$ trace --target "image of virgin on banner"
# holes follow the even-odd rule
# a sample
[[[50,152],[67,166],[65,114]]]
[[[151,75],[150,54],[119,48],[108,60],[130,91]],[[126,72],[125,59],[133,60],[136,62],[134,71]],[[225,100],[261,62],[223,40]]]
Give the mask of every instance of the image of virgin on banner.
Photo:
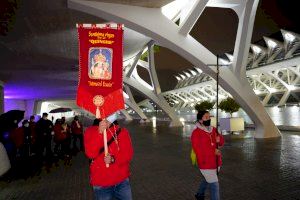
[[[89,73],[88,71],[89,78],[93,79],[110,80],[112,77],[112,58],[113,52],[112,54],[112,49],[108,48],[94,48],[94,47],[89,49],[89,68],[88,66]]]

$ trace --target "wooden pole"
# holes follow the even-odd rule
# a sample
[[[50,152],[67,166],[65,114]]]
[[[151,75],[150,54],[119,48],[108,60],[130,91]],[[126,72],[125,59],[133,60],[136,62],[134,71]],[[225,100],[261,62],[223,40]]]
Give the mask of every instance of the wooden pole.
[[[216,91],[216,135],[219,136],[218,129],[219,116],[218,115],[218,108],[219,92],[219,55],[217,55],[217,65],[216,82],[216,88],[217,86]],[[219,174],[218,167],[218,155],[216,155],[216,167],[217,175]],[[219,146],[217,142],[216,143],[216,148],[218,151]]]
[[[108,154],[108,150],[107,139],[107,135],[106,128],[103,132],[103,137],[104,147],[104,151],[106,157]],[[109,164],[106,164],[107,169],[109,166]]]

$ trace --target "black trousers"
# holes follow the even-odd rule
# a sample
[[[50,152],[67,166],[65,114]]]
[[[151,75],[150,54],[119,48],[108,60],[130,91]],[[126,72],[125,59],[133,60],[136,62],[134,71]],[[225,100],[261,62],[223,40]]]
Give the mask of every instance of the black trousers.
[[[73,134],[73,149],[78,149],[83,150],[83,134],[80,134],[76,135],[78,134]],[[77,148],[77,141],[78,139],[80,144],[80,148]]]

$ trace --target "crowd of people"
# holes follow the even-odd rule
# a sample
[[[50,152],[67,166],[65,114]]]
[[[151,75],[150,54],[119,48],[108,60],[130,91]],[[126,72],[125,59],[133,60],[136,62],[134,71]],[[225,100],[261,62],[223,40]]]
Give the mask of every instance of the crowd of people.
[[[31,116],[29,120],[25,119],[22,122],[22,126],[16,127],[9,131],[7,139],[3,142],[7,152],[12,168],[10,173],[15,175],[19,174],[23,174],[24,176],[33,175],[40,171],[39,169],[44,166],[49,170],[53,164],[57,164],[59,160],[63,160],[65,165],[71,165],[71,156],[84,149],[83,142],[83,127],[78,116],[75,116],[72,122],[68,124],[65,117],[60,118],[55,121],[54,126],[52,121],[48,119],[48,113],[43,113],[41,118],[37,121],[35,121],[35,117]],[[19,171],[23,171],[27,170],[26,175]],[[24,166],[30,164],[27,169]],[[22,169],[19,167],[22,166]]]
[[[120,127],[116,119],[116,115],[112,115],[103,120],[99,119],[95,119],[93,125],[88,127],[83,134],[83,126],[80,122],[78,116],[75,116],[71,124],[67,123],[65,117],[56,120],[54,125],[48,118],[48,113],[43,113],[42,118],[35,122],[34,116],[31,116],[29,120],[23,120],[22,126],[14,129],[10,133],[9,138],[14,146],[14,150],[9,155],[11,161],[15,161],[19,158],[26,161],[32,157],[39,161],[44,161],[49,164],[53,163],[54,158],[65,160],[65,164],[70,164],[71,156],[80,151],[84,151],[86,155],[90,160],[90,182],[93,188],[94,194],[94,199],[99,200],[105,199],[110,200],[114,199],[131,200],[132,198],[131,189],[129,180],[130,172],[130,165],[133,155],[133,148],[131,142],[130,135],[127,129]],[[223,136],[219,134],[217,129],[211,126],[210,115],[208,111],[198,111],[196,125],[191,136],[191,145],[196,157],[197,165],[203,177],[194,198],[200,200],[204,200],[207,187],[210,187],[210,200],[220,200],[219,190],[218,173],[222,164],[220,147],[224,145],[224,140]],[[25,165],[21,165],[23,169]]]

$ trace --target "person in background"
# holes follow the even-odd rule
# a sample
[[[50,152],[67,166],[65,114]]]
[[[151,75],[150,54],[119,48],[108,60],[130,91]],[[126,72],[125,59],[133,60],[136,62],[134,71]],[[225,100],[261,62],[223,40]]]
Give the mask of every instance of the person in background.
[[[10,137],[13,142],[16,149],[16,157],[23,157],[25,152],[24,153],[25,136],[25,123],[29,121],[28,120],[24,120],[22,123],[22,127],[19,127],[15,129],[11,132]]]
[[[94,200],[112,200],[113,198],[125,200],[131,200],[132,198],[131,189],[129,181],[130,172],[129,167],[133,154],[133,150],[129,133],[125,128],[120,128],[116,123],[112,123],[105,119],[100,122],[99,126],[96,124],[100,121],[94,121],[95,125],[87,128],[84,134],[84,143],[86,156],[91,159],[90,168],[90,183],[93,187],[94,195]],[[108,149],[109,151],[107,155],[104,155],[103,133],[105,129],[107,133]],[[107,163],[110,167],[105,167]]]
[[[49,120],[47,119],[48,115],[47,113],[43,113],[42,116],[42,117],[36,124],[36,129],[37,141],[36,139],[37,145],[37,150],[38,156],[40,159],[44,157],[44,151],[46,151],[45,155],[46,159],[46,161],[50,161],[51,157],[52,159],[52,154],[51,143],[52,139],[53,123]]]
[[[32,141],[31,135],[32,135],[29,122],[28,120],[24,120],[22,123],[22,126],[24,134],[24,156],[28,158],[31,156],[31,150],[32,152],[31,143],[31,139]]]
[[[30,115],[29,124],[31,134],[30,138],[31,137],[30,143],[31,141],[31,155],[35,155],[36,153],[37,148],[36,145],[36,127],[35,116],[32,115],[31,117]]]
[[[64,146],[64,142],[67,137],[66,132],[64,132],[62,127],[62,123],[61,119],[57,119],[54,126],[54,140],[55,144],[54,151],[55,156],[59,157],[60,158],[65,155],[65,150],[63,144]]]
[[[78,116],[75,116],[74,119],[71,124],[71,131],[73,138],[73,147],[74,151],[83,150],[83,127],[81,123],[80,124]],[[77,146],[77,141],[78,139],[80,143],[80,147],[78,149]]]
[[[66,119],[67,118],[63,117],[61,119],[62,132],[66,135],[66,137],[63,142],[62,146],[65,157],[65,165],[70,165],[71,163],[71,153],[70,149],[71,141],[71,130],[69,125],[67,124]]]
[[[198,191],[195,196],[197,200],[204,200],[206,187],[209,185],[210,189],[210,196],[211,200],[220,200],[219,189],[219,185],[218,181],[217,170],[222,164],[221,153],[217,146],[223,146],[224,142],[223,136],[218,134],[216,128],[211,126],[210,115],[208,111],[199,111],[197,115],[197,120],[196,127],[192,133],[191,138],[192,147],[196,155],[197,159],[197,163],[201,173],[204,176],[204,180],[201,181]]]

